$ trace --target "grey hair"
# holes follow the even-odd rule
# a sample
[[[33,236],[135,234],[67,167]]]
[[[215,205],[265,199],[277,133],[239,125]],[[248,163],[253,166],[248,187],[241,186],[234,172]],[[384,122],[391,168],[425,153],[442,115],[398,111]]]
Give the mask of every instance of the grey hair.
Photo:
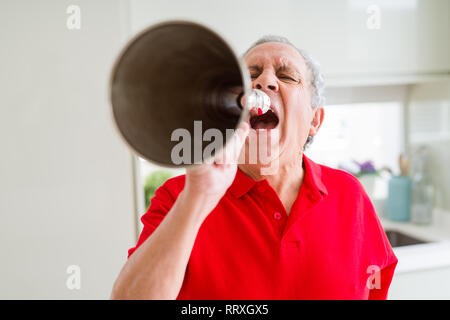
[[[243,56],[245,56],[250,50],[259,45],[270,42],[276,42],[285,44],[289,45],[297,50],[303,58],[311,76],[310,89],[311,87],[311,106],[314,108],[324,105],[325,101],[324,93],[324,89],[325,85],[323,76],[321,72],[319,63],[313,59],[310,55],[303,50],[298,48],[294,45],[285,37],[273,35],[267,35],[262,37],[258,40],[251,46],[246,51]],[[307,140],[303,147],[303,151],[312,144],[314,138],[312,135],[308,135]]]
[[[261,38],[254,43],[244,54],[244,56],[252,49],[258,45],[270,42],[275,42],[287,44],[293,47],[300,53],[304,60],[307,67],[308,67],[311,77],[311,81],[310,85],[311,89],[311,103],[312,107],[323,106],[325,102],[324,91],[324,80],[323,76],[321,72],[319,63],[312,58],[308,53],[303,50],[298,48],[294,45],[286,38],[281,36],[271,35],[266,35]]]

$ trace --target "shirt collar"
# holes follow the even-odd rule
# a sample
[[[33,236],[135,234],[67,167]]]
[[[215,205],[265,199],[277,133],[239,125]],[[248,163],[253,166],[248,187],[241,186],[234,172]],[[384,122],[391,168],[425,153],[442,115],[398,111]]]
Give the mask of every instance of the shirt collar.
[[[238,167],[237,169],[236,176],[232,184],[229,189],[232,194],[237,198],[239,198],[250,190],[250,189],[258,182],[249,177]]]
[[[322,196],[328,195],[328,191],[322,181],[322,170],[320,165],[315,163],[303,154],[303,163],[304,173],[303,188],[309,188],[313,197],[322,198]],[[236,176],[232,184],[229,189],[232,194],[236,197],[239,198],[249,191],[258,182],[249,177],[242,171],[238,167],[237,169]]]
[[[323,182],[322,177],[322,166],[314,162],[303,154],[303,161],[305,173],[304,179],[303,183],[306,183],[312,190],[317,191],[323,196],[328,195],[328,191]]]

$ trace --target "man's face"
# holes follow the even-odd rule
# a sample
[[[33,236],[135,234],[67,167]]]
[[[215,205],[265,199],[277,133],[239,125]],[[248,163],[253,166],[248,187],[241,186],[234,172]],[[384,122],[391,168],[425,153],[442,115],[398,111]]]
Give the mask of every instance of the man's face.
[[[258,117],[251,117],[250,122],[252,129],[262,128],[267,130],[274,129],[279,129],[279,155],[296,156],[300,153],[311,131],[311,125],[314,116],[314,112],[311,106],[310,83],[310,73],[301,54],[290,45],[274,42],[269,42],[257,46],[250,50],[245,57],[252,81],[252,87],[263,91],[270,97],[272,106],[278,118],[278,123],[269,119],[265,121],[258,121]]]

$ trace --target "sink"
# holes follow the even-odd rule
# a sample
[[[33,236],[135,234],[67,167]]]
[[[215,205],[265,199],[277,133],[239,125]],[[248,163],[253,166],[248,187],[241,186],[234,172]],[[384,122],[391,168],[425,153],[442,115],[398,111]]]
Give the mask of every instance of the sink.
[[[430,241],[426,241],[422,239],[411,236],[396,230],[386,230],[385,232],[390,243],[392,247],[396,247],[412,245],[419,244],[427,243]]]

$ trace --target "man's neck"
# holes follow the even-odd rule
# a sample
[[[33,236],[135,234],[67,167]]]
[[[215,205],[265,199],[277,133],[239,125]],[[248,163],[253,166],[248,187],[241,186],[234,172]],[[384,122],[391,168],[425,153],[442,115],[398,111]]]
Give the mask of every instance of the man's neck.
[[[277,171],[273,174],[269,175],[261,175],[261,166],[257,164],[245,164],[239,165],[239,168],[249,177],[256,181],[267,179],[268,182],[281,198],[285,194],[294,191],[298,191],[303,181],[304,176],[303,161],[303,155],[301,154],[288,161],[280,161]]]

